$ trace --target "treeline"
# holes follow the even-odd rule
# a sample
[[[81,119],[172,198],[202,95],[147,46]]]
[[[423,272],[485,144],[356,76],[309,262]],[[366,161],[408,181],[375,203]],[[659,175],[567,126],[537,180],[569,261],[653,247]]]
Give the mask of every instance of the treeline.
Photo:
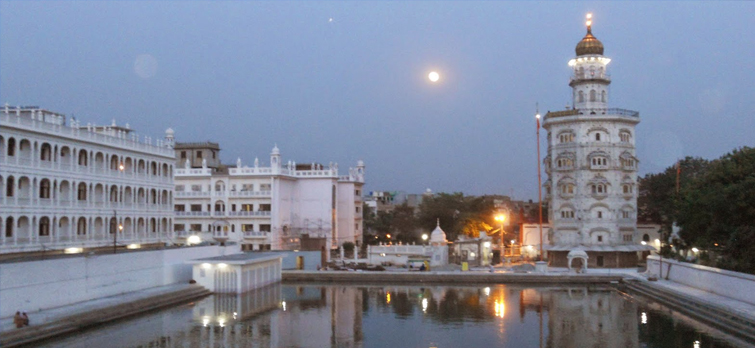
[[[537,221],[537,202],[530,204],[529,210],[523,208],[503,196],[466,196],[462,193],[441,193],[430,196],[425,196],[420,204],[416,209],[406,203],[396,205],[391,211],[381,211],[377,212],[365,205],[363,211],[366,244],[376,244],[382,242],[420,243],[422,234],[429,234],[439,223],[450,241],[456,240],[458,236],[463,235],[471,237],[479,237],[479,232],[483,231],[497,238],[501,223],[495,220],[495,216],[504,213],[507,220],[504,230],[510,238],[513,231],[518,233],[520,223]],[[547,219],[547,205],[543,204],[543,218]]]
[[[755,274],[755,148],[743,147],[714,160],[710,161],[700,158],[687,157],[660,173],[646,175],[639,180],[638,212],[638,221],[661,223],[664,242],[668,241],[674,222],[680,227],[679,238],[671,241],[675,249],[685,253],[693,248],[701,250],[699,255],[701,263],[726,269]],[[662,252],[667,256],[672,256],[670,247],[665,243]]]

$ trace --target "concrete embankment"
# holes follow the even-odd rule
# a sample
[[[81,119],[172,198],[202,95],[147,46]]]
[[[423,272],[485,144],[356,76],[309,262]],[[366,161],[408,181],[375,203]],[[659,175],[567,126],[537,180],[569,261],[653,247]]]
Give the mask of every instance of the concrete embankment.
[[[682,292],[671,290],[651,282],[632,280],[623,281],[619,288],[647,297],[705,324],[748,342],[755,342],[755,318],[745,312],[739,312],[716,303],[706,301],[698,297],[691,296]]]
[[[620,281],[625,277],[621,275],[595,274],[561,274],[505,273],[459,272],[359,272],[337,271],[284,271],[281,278],[285,282],[294,282],[377,283],[404,284],[408,285],[415,284],[436,283],[451,284],[477,284],[506,283],[531,284],[606,284]]]
[[[18,329],[7,329],[0,333],[0,346],[5,348],[9,347],[32,346],[36,342],[117,320],[140,314],[154,310],[186,303],[209,295],[210,291],[199,285],[176,285],[129,295],[119,296],[83,304],[77,307],[73,305],[68,313],[66,308],[57,309],[58,314],[50,314],[51,318],[44,323],[37,324],[33,321],[31,326]],[[42,317],[43,313],[37,313],[36,318]],[[36,317],[32,315],[32,320]]]

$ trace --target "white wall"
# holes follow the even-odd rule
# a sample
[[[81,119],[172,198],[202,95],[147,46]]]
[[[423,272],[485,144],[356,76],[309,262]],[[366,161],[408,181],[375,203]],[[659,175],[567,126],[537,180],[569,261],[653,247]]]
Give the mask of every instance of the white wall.
[[[755,275],[729,271],[716,268],[687,263],[683,263],[667,259],[663,259],[663,276],[664,280],[668,276],[669,280],[695,288],[755,305]],[[656,275],[660,275],[660,262],[658,256],[652,255],[647,257],[647,263],[648,271]]]
[[[192,266],[184,263],[186,260],[238,253],[239,245],[225,247],[210,246],[89,256],[38,261],[0,264],[0,317],[12,316],[17,311],[33,312],[144,289],[189,281],[192,277]]]

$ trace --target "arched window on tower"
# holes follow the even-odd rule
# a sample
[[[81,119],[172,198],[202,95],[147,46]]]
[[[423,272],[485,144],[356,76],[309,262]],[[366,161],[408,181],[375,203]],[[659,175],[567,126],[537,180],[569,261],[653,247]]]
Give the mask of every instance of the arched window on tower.
[[[590,102],[595,102],[597,97],[596,92],[595,90],[591,90],[590,93]]]
[[[606,91],[602,91],[601,96],[601,101],[605,103],[606,101]]]
[[[578,94],[578,102],[580,103],[582,103],[586,100],[584,100],[584,95],[583,91],[579,91]]]

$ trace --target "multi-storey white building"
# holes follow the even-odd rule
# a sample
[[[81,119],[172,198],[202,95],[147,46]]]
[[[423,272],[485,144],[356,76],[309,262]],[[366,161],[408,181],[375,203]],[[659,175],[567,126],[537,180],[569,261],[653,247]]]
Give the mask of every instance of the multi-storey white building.
[[[546,246],[552,265],[566,266],[570,250],[576,251],[571,256],[587,255],[590,267],[628,267],[637,265],[637,252],[649,248],[640,244],[636,229],[637,193],[636,183],[638,160],[635,155],[635,127],[640,121],[638,112],[608,107],[608,86],[612,82],[606,68],[611,59],[603,56],[604,46],[591,34],[591,18],[588,14],[587,35],[576,45],[576,57],[567,64],[574,70],[569,83],[573,90],[573,108],[563,111],[547,112],[542,126],[547,130],[548,150],[544,163],[549,178],[544,185],[549,205],[549,220],[551,224],[549,235],[550,245]]]
[[[0,113],[0,253],[7,253],[69,248],[78,249],[113,245],[114,241],[119,245],[136,245],[166,242],[172,238],[172,202],[174,153],[171,143],[158,140],[154,146],[150,138],[142,140],[127,127],[116,126],[115,121],[109,126],[80,125],[76,120],[67,123],[64,115],[35,107],[10,107],[6,105]]]
[[[337,164],[322,165],[317,163],[297,164],[291,161],[284,163],[277,145],[271,152],[269,166],[262,166],[257,158],[252,166],[243,166],[239,158],[235,166],[220,165],[219,154],[220,149],[217,143],[177,143],[176,148],[176,161],[184,165],[176,169],[175,175],[176,195],[175,206],[176,222],[174,228],[177,232],[179,242],[213,239],[221,242],[232,241],[242,244],[243,250],[299,249],[302,235],[307,235],[312,238],[324,238],[327,246],[334,248],[346,242],[362,243],[362,191],[365,167],[362,160],[344,176],[339,176]]]

